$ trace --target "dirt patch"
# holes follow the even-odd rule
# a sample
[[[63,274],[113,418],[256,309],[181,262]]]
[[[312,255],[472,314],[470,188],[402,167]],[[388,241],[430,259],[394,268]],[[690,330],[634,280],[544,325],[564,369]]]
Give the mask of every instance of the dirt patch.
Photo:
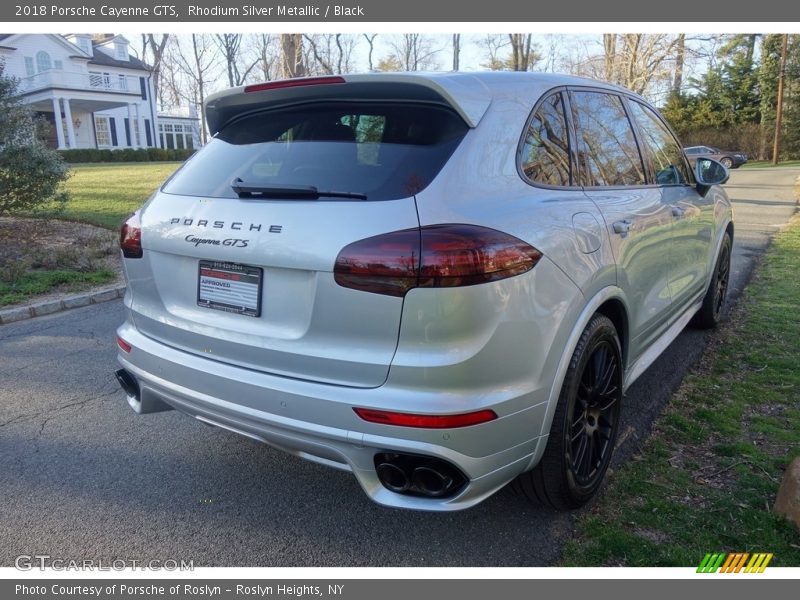
[[[11,283],[30,272],[60,270],[89,273],[105,268],[116,274],[116,279],[100,287],[108,287],[121,283],[123,279],[118,247],[118,233],[88,224],[50,219],[41,219],[14,217],[0,217],[0,282]],[[59,297],[65,293],[76,291],[68,286],[59,286],[43,294],[39,294],[15,305],[23,305]]]

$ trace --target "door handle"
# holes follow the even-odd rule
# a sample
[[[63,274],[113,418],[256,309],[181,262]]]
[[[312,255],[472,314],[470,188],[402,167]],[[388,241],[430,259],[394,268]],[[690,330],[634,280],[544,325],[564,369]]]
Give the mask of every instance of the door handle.
[[[632,221],[625,219],[613,223],[612,227],[615,233],[622,235],[623,238],[628,234],[632,226]]]
[[[684,216],[685,210],[685,209],[678,206],[673,206],[672,209],[672,215],[675,217],[680,218]]]

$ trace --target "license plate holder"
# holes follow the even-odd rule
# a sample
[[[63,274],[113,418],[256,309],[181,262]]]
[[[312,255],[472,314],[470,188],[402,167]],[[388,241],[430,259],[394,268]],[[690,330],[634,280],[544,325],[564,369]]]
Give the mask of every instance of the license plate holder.
[[[263,279],[263,269],[247,265],[219,261],[201,260],[198,266],[197,306],[258,318],[261,314],[261,294]]]

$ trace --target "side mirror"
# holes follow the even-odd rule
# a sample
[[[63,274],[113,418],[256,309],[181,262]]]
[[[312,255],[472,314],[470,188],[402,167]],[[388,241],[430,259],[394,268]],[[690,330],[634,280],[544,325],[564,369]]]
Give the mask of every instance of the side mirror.
[[[727,168],[719,162],[713,159],[704,157],[696,159],[695,166],[695,177],[697,181],[697,189],[701,196],[705,196],[713,185],[720,185],[726,183],[729,178],[729,172]]]

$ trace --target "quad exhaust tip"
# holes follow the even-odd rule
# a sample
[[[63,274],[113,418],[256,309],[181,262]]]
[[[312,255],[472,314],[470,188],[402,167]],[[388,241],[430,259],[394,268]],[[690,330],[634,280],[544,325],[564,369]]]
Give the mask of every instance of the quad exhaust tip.
[[[140,393],[138,384],[134,377],[127,371],[123,369],[118,369],[115,373],[116,378],[121,387],[129,398],[133,398],[138,402]]]
[[[401,494],[433,498],[446,498],[454,496],[464,488],[468,481],[466,477],[459,469],[447,462],[437,458],[418,455],[411,455],[392,453],[380,453],[375,455],[374,460],[377,476],[383,486],[390,491]]]

